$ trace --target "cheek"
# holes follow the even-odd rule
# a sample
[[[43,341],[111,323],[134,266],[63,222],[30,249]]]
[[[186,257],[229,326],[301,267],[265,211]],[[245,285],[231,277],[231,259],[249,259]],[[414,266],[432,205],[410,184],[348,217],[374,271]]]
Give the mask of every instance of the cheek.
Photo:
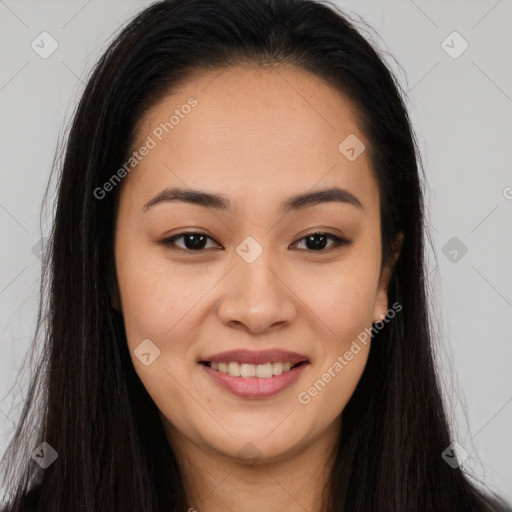
[[[142,246],[138,247],[134,244],[125,245],[120,242],[117,253],[125,256],[116,258],[118,281],[127,342],[134,368],[145,388],[159,409],[176,424],[180,424],[180,414],[187,409],[189,397],[183,390],[179,383],[188,382],[190,367],[184,363],[189,347],[189,336],[194,324],[192,316],[188,314],[204,292],[193,286],[183,286],[189,276],[176,270],[171,264],[162,265],[162,258],[156,258]],[[147,366],[137,355],[143,353],[138,347],[147,347],[143,352],[150,352],[150,362]]]
[[[380,267],[378,248],[368,246],[365,250],[355,251],[350,257],[329,269],[317,272],[302,280],[303,286],[302,292],[308,309],[314,312],[317,319],[319,351],[319,363],[308,378],[307,387],[302,389],[297,397],[298,403],[309,409],[309,414],[322,414],[324,421],[332,421],[340,414],[352,395],[364,371],[370,348],[372,318]]]
[[[353,344],[349,344],[346,351],[329,360],[317,374],[311,377],[305,388],[301,390],[297,396],[297,401],[303,412],[311,417],[320,418],[323,424],[330,424],[341,414],[352,395],[360,379],[365,367],[368,356],[370,344],[357,342]]]
[[[338,340],[337,349],[341,349],[339,343],[347,342],[371,324],[379,274],[379,262],[370,252],[368,257],[354,251],[350,257],[332,265],[318,266],[314,271],[302,272],[300,279],[296,278],[295,287],[298,296],[302,298],[305,305],[316,314],[316,318],[326,336],[333,337]]]
[[[309,294],[307,305],[314,312],[317,319],[318,364],[314,365],[305,385],[297,395],[297,402],[305,407],[304,412],[313,417],[321,417],[324,424],[334,421],[341,413],[352,395],[363,373],[370,349],[372,316],[378,270],[367,271],[358,271],[352,266],[352,271],[334,273],[324,286],[317,287],[316,291]]]
[[[200,298],[211,287],[209,278],[198,276],[197,271],[177,267],[157,254],[159,251],[149,251],[141,247],[137,248],[133,246],[123,252],[129,256],[117,260],[117,269],[122,308],[128,339],[130,343],[130,333],[147,338],[153,337],[163,342],[167,334],[194,306]],[[122,245],[119,246],[119,254],[123,253]]]

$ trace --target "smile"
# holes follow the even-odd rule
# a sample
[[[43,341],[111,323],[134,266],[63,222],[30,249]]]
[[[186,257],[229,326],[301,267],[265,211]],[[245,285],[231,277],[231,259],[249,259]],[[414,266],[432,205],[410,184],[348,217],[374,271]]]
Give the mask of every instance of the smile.
[[[235,377],[246,378],[255,378],[266,379],[281,375],[282,374],[289,371],[302,363],[293,364],[292,362],[268,362],[261,364],[256,364],[240,363],[235,361],[225,362],[210,362],[208,361],[204,363],[213,370]]]

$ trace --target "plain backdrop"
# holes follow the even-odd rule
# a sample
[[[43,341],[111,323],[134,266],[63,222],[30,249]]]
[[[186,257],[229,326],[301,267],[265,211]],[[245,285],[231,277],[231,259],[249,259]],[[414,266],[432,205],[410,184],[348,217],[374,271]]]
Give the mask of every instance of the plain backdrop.
[[[469,455],[464,467],[512,501],[512,378],[511,374],[512,284],[511,260],[512,248],[512,114],[512,4],[511,0],[447,1],[358,1],[334,2],[357,22],[360,17],[373,28],[358,22],[358,27],[379,45],[407,94],[410,113],[418,138],[425,169],[429,227],[433,244],[427,248],[432,309],[436,316],[438,357],[457,441]],[[57,144],[73,112],[90,69],[121,24],[151,2],[98,0],[61,2],[0,0],[0,236],[1,252],[0,285],[0,454],[4,452],[26,390],[26,382],[13,388],[23,357],[31,342],[35,326],[41,265],[40,241],[49,228],[40,226],[40,209]],[[42,58],[41,38],[45,38],[45,51],[56,50],[46,58]]]

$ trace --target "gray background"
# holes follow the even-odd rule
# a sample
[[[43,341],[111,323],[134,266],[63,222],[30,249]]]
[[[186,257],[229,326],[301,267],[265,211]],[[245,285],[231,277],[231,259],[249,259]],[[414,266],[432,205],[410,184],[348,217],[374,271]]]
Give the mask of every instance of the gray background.
[[[512,175],[511,171],[512,97],[512,4],[511,0],[453,1],[340,1],[336,3],[354,19],[360,16],[376,30],[362,29],[397,60],[388,59],[409,98],[411,116],[419,141],[427,179],[426,194],[433,246],[427,249],[439,360],[457,441],[469,455],[463,466],[512,501],[512,392],[510,331],[512,327],[512,274],[509,262],[512,251]],[[37,243],[49,230],[47,221],[40,228],[40,207],[57,144],[79,98],[87,74],[109,40],[123,22],[150,3],[143,1],[26,1],[0,0],[0,240],[1,246],[0,301],[0,453],[3,454],[26,389],[26,381],[15,380],[34,331],[40,273]],[[30,45],[45,30],[59,43],[56,51],[46,59],[41,58]],[[470,46],[457,59],[464,42],[452,33],[456,30]]]

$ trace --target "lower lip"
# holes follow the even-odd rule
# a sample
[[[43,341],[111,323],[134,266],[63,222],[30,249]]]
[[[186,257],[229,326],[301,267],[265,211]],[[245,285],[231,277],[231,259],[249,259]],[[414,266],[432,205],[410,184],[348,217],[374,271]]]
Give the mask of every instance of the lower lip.
[[[271,397],[277,394],[293,384],[300,376],[308,363],[303,363],[298,366],[277,376],[266,378],[248,377],[250,378],[236,377],[214,370],[203,364],[201,365],[207,373],[216,383],[238,396],[245,398],[258,399]]]

